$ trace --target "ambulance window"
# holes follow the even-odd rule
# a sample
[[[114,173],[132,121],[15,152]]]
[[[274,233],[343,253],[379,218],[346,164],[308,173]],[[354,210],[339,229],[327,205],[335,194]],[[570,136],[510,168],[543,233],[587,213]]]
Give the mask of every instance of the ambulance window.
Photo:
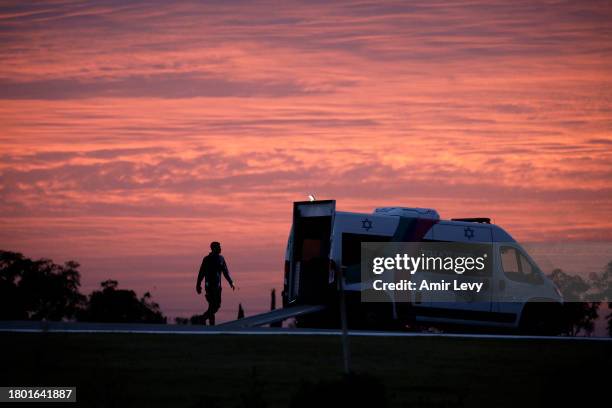
[[[519,269],[516,249],[511,247],[501,247],[500,251],[501,255],[502,265],[504,271],[506,275],[513,274],[519,274]]]
[[[515,281],[520,282],[536,284],[542,284],[543,280],[536,268],[526,257],[515,248],[511,247],[501,247],[500,251],[503,271],[508,278]]]
[[[519,253],[520,262],[520,266],[523,280],[528,283],[539,284],[543,283],[543,280],[538,270],[527,258],[523,253]]]
[[[533,268],[532,266],[524,255],[520,254],[519,256],[520,260],[521,270],[522,274],[528,276],[528,275],[532,275],[534,273]]]

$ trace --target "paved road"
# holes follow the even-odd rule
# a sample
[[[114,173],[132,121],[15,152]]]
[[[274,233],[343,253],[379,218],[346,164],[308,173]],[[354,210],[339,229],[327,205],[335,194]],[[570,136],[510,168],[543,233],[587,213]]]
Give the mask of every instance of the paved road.
[[[209,327],[186,325],[140,324],[122,323],[46,322],[20,321],[0,321],[0,332],[35,332],[72,333],[127,333],[160,334],[207,335],[295,335],[337,336],[341,335],[341,330],[319,329],[264,328],[251,328],[225,329],[214,327]],[[436,333],[396,332],[369,331],[349,331],[350,336],[395,337],[436,337],[525,340],[530,339],[543,339],[563,341],[601,341],[612,342],[612,338],[592,337],[568,337],[558,336],[554,337],[538,336],[476,334]]]

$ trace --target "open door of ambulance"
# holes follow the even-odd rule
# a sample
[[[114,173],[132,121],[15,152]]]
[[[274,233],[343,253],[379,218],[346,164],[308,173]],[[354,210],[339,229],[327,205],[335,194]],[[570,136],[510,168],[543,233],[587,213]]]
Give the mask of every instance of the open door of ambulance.
[[[329,270],[332,228],[335,214],[335,200],[327,200],[323,201],[303,202],[295,202],[293,210],[293,236],[291,252],[291,259],[289,284],[290,290],[290,301],[302,304],[319,304],[325,300],[329,287]]]

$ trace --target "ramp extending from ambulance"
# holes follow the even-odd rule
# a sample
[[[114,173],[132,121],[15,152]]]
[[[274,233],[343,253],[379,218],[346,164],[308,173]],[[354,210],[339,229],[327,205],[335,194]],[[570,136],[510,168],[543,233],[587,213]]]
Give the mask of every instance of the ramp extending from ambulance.
[[[303,305],[279,309],[268,312],[220,324],[215,327],[219,329],[234,329],[256,327],[278,322],[291,318],[316,312],[323,310],[326,307],[322,305]]]

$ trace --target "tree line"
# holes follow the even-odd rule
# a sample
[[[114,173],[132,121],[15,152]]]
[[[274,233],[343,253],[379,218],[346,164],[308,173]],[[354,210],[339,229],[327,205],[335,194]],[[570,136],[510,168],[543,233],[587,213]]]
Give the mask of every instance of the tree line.
[[[158,304],[153,302],[149,291],[139,298],[133,290],[119,289],[117,280],[108,280],[101,282],[99,290],[95,290],[87,296],[80,293],[81,279],[78,262],[68,261],[62,265],[56,264],[50,259],[32,260],[19,253],[0,250],[0,320],[48,320],[52,321],[71,320],[94,322],[117,322],[166,323],[166,318],[162,313]]]
[[[65,262],[62,266],[49,259],[32,260],[19,253],[0,250],[0,320],[48,320],[53,321],[70,320],[94,322],[166,323],[167,319],[163,314],[158,304],[152,300],[151,294],[147,291],[140,299],[133,290],[119,289],[117,280],[101,281],[100,288],[85,296],[80,291],[80,280],[79,263],[72,261]],[[607,320],[607,334],[612,335],[612,261],[607,264],[602,272],[593,274],[586,278],[556,269],[548,275],[558,287],[566,301],[561,309],[565,335],[573,336],[583,334],[590,335],[593,331],[601,310],[609,309],[603,317]],[[198,324],[199,315],[195,315],[190,318],[176,318],[176,324]]]
[[[602,316],[607,322],[607,333],[612,338],[612,261],[610,261],[601,273],[593,273],[587,278],[577,275],[568,274],[560,269],[553,270],[548,276],[559,289],[565,301],[562,308],[562,316],[565,334],[572,336],[580,334],[591,335],[595,327],[595,322],[598,318],[600,311],[607,313]]]

